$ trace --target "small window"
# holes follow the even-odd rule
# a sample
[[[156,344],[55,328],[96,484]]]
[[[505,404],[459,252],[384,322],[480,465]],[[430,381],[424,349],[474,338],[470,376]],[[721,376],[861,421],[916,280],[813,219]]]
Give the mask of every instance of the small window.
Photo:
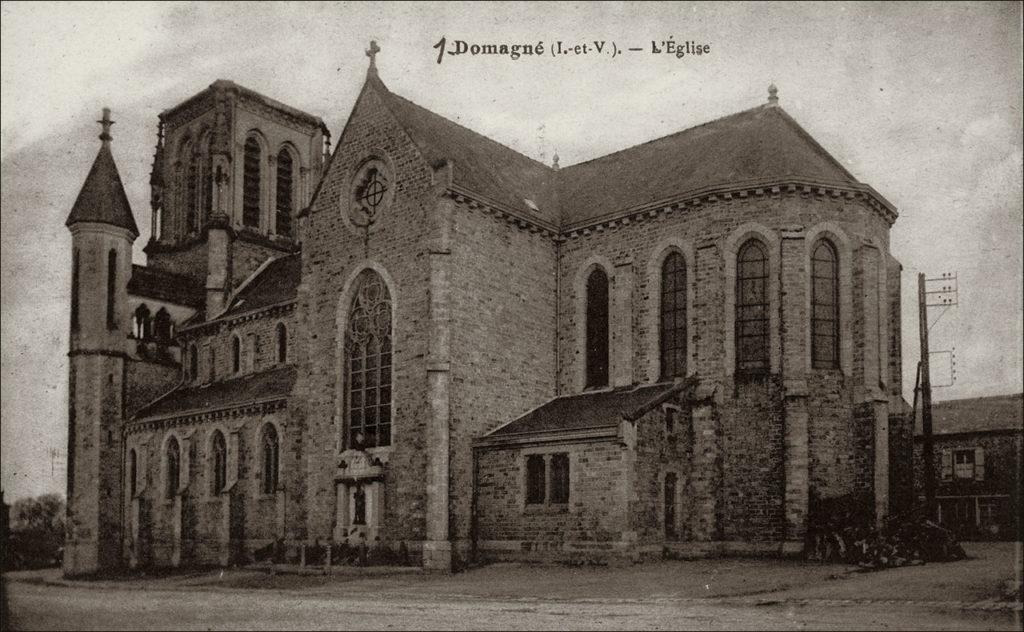
[[[137,494],[138,464],[137,453],[135,449],[129,451],[129,499],[134,498]]]
[[[276,430],[273,425],[268,424],[264,428],[262,440],[262,474],[261,489],[263,494],[272,494],[276,492],[278,487],[279,449],[278,436]]]
[[[240,340],[237,336],[233,336],[232,341],[232,373],[238,373],[241,368],[241,344]]]
[[[180,485],[181,456],[179,443],[175,437],[171,437],[167,445],[166,462],[167,479],[166,494],[166,498],[171,499],[176,495]]]
[[[214,434],[212,442],[212,461],[213,471],[211,492],[215,494],[220,494],[225,489],[227,481],[227,451],[226,442],[223,433],[218,430]]]
[[[198,353],[195,345],[191,345],[189,348],[189,372],[187,376],[188,380],[195,380],[199,378],[198,365]]]
[[[286,328],[283,323],[279,323],[276,328],[277,352],[277,362],[282,364],[287,362],[287,349],[288,345]]]
[[[974,479],[975,458],[974,449],[969,450],[957,450],[953,452],[954,460],[954,474],[957,479]]]
[[[108,252],[107,273],[107,298],[106,308],[107,328],[113,330],[117,330],[115,302],[116,298],[116,284],[117,252],[112,249]]]
[[[569,502],[570,476],[570,470],[569,455],[566,453],[551,454],[550,466],[551,470],[550,475],[551,494],[550,501],[553,504],[565,504]]]
[[[589,276],[587,281],[586,300],[586,388],[607,386],[609,382],[609,285],[607,273],[600,269],[595,269]]]
[[[134,319],[133,334],[135,338],[142,340],[147,339],[151,337],[150,309],[143,303],[138,306],[134,313]]]
[[[153,335],[158,341],[167,342],[171,340],[173,336],[172,322],[169,314],[165,308],[161,307],[157,312],[153,319]]]
[[[291,216],[293,209],[293,163],[291,153],[286,149],[282,149],[279,153],[277,159],[276,204],[276,234],[291,237]]]
[[[543,455],[531,455],[527,457],[527,477],[526,504],[543,504],[545,500],[545,464]]]
[[[75,249],[73,261],[72,281],[71,294],[71,327],[72,331],[79,331],[79,277],[80,273],[79,268],[79,252]]]

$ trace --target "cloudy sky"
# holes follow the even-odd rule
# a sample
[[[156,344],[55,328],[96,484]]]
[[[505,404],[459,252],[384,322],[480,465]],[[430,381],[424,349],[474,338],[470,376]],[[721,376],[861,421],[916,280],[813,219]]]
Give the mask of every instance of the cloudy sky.
[[[96,120],[103,105],[114,110],[114,153],[142,234],[136,244],[135,262],[143,263],[149,223],[148,176],[159,112],[224,77],[322,117],[337,137],[364,78],[368,40],[380,42],[379,75],[392,90],[537,159],[549,161],[556,151],[563,167],[764,103],[769,82],[778,84],[782,106],[859,179],[873,186],[900,209],[891,248],[903,264],[904,368],[907,399],[911,397],[917,351],[916,274],[958,271],[961,305],[943,316],[931,331],[933,348],[957,348],[957,384],[935,392],[937,399],[1017,392],[1022,389],[1022,85],[1020,4],[701,4],[462,4],[450,3],[59,4],[6,2],[2,6],[0,71],[2,198],[2,485],[8,499],[64,489],[63,455],[52,468],[51,447],[63,451],[66,442],[67,350],[70,238],[63,224],[98,147]],[[620,49],[670,39],[710,44],[710,55],[680,58],[643,53],[550,57],[448,56],[439,66],[433,46],[442,37],[474,43],[613,42]]]

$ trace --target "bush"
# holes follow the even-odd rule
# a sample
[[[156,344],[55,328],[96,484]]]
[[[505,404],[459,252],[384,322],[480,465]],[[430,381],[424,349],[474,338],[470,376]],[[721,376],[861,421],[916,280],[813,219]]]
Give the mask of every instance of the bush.
[[[5,547],[5,563],[7,568],[12,570],[51,567],[61,565],[65,535],[65,506],[63,498],[56,494],[48,494],[33,498],[21,499],[13,503],[11,510],[10,532]]]

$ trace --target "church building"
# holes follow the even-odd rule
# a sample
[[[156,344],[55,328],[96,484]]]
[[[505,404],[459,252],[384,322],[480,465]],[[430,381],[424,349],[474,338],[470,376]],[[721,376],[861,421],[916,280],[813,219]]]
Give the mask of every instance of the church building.
[[[913,422],[902,414],[899,263],[889,251],[895,207],[833,158],[780,106],[776,88],[756,107],[596,159],[566,167],[538,162],[391,92],[378,75],[373,44],[365,83],[335,145],[323,120],[224,79],[160,114],[151,177],[151,231],[145,267],[131,262],[139,231],[113,158],[110,112],[104,110],[100,149],[68,218],[72,268],[66,575],[120,568],[246,564],[270,546],[300,551],[312,543],[399,551],[426,568],[447,570],[486,560],[634,561],[666,555],[800,554],[822,500],[865,498],[880,521],[909,495]]]

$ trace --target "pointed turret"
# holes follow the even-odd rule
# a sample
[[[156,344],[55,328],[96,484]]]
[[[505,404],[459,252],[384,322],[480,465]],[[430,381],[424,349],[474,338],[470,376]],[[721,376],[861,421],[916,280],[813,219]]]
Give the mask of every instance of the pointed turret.
[[[139,232],[110,149],[111,141],[110,127],[115,122],[110,119],[110,108],[103,108],[103,117],[99,122],[104,129],[99,137],[103,142],[66,222],[68,227],[80,222],[104,223],[129,230],[134,236],[138,236]]]

